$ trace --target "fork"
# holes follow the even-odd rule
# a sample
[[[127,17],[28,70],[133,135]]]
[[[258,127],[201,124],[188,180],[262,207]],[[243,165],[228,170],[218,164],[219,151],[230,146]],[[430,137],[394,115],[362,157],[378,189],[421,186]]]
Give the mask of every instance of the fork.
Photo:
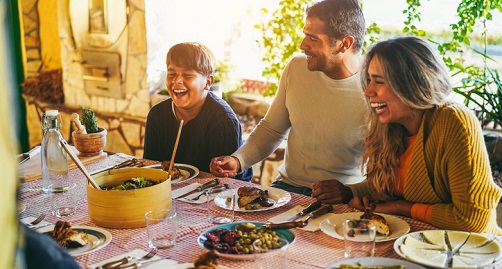
[[[206,192],[203,192],[197,196],[193,198],[184,198],[191,201],[197,201],[201,198],[200,197],[206,194]],[[229,185],[227,184],[223,184],[226,189],[229,189]]]
[[[47,214],[43,213],[39,215],[36,219],[26,225],[30,226],[28,227],[32,227],[40,223],[46,216],[46,215]]]
[[[121,265],[126,264],[132,261],[142,261],[147,260],[155,256],[157,252],[157,249],[153,248],[153,249],[142,257],[135,257],[129,256],[122,258],[122,259],[110,262],[103,265],[102,266],[103,269],[110,269],[115,268]]]

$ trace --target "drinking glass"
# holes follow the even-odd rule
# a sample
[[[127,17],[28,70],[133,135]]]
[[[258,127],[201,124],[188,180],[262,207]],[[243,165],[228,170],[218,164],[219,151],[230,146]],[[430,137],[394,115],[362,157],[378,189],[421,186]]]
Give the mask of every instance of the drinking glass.
[[[146,213],[145,214],[146,225],[148,237],[148,244],[150,248],[163,249],[174,247],[176,239],[176,235],[178,222],[178,218],[177,214],[175,210],[167,209],[163,209],[161,210],[153,210]]]
[[[70,187],[63,189],[58,186],[51,184],[48,187],[48,192],[50,197],[50,201],[53,215],[59,217],[64,217],[69,216],[74,214],[76,209],[76,202],[77,196],[76,192],[77,190],[75,182],[74,184],[70,184]]]
[[[375,244],[376,230],[376,226],[365,219],[359,220],[345,220],[343,223],[344,249],[344,255],[346,258],[369,257],[374,256]],[[358,223],[357,227],[354,227],[354,223]]]
[[[224,186],[217,186],[206,191],[206,204],[207,204],[209,223],[219,224],[230,223],[234,221],[234,214],[236,203],[236,194],[234,190],[228,189]],[[224,204],[226,209],[220,207],[215,203]],[[215,200],[218,199],[218,201]]]

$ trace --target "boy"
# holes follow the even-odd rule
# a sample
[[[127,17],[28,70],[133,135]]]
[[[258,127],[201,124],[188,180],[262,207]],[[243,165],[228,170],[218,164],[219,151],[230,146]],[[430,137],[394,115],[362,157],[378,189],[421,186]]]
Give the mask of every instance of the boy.
[[[193,165],[202,171],[209,172],[209,165],[212,158],[218,156],[232,154],[242,143],[242,132],[240,124],[234,112],[226,102],[208,90],[214,81],[215,58],[212,52],[204,45],[193,42],[187,42],[174,45],[167,54],[166,59],[167,70],[166,83],[170,98],[158,103],[151,108],[147,118],[143,158],[161,161],[170,160],[176,139],[180,120],[184,122],[174,163],[181,163]],[[235,178],[248,181],[252,178],[252,169]]]

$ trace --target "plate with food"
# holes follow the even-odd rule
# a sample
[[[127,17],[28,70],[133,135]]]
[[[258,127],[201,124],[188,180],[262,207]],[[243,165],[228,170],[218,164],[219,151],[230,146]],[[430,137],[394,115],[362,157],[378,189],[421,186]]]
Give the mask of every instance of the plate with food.
[[[285,190],[264,186],[257,187],[241,187],[234,190],[237,195],[237,207],[235,211],[241,212],[264,211],[280,207],[288,203],[291,199],[291,194]],[[224,209],[231,209],[231,203],[228,203],[226,198],[222,196],[217,196],[214,200],[216,205]]]
[[[393,240],[409,232],[410,228],[409,224],[405,221],[395,216],[384,214],[372,214],[377,216],[375,220],[373,220],[377,226],[377,233],[375,241],[380,242]],[[350,213],[337,214],[326,219],[320,223],[320,228],[325,234],[338,239],[344,239],[342,222],[346,220],[353,220],[355,226],[357,226],[357,220],[361,219],[363,212],[354,212]]]
[[[376,257],[357,257],[359,258],[354,258],[335,262],[324,268],[327,269],[355,269],[359,268],[363,266],[375,266],[371,268],[378,268],[399,269],[425,269],[425,267],[403,260],[390,258]]]
[[[113,236],[107,231],[100,228],[88,226],[81,226],[77,225],[73,226],[68,222],[63,221],[59,221],[53,226],[45,227],[38,230],[40,233],[44,233],[50,236],[60,245],[68,251],[71,256],[77,256],[96,251],[103,248],[111,242]]]
[[[173,174],[171,179],[171,183],[176,183],[196,177],[199,173],[199,169],[192,165],[175,163],[173,167]],[[143,166],[146,168],[152,168],[167,171],[169,168],[169,161],[165,162],[163,162],[160,164],[151,165],[147,166]]]
[[[400,237],[394,243],[394,249],[397,254],[404,258],[414,262],[428,267],[441,269],[446,268],[480,268],[493,265],[502,259],[501,246],[495,236],[461,231],[443,230],[428,230],[411,233]]]
[[[203,232],[197,239],[199,245],[209,250],[214,249],[219,256],[231,259],[242,260],[250,260],[254,259],[254,249],[252,245],[253,241],[260,239],[268,240],[272,248],[279,248],[282,246],[275,244],[274,238],[275,239],[279,237],[287,240],[290,246],[295,240],[295,236],[293,232],[287,229],[276,229],[272,230],[267,228],[261,228],[266,223],[262,222],[234,222],[213,227]]]

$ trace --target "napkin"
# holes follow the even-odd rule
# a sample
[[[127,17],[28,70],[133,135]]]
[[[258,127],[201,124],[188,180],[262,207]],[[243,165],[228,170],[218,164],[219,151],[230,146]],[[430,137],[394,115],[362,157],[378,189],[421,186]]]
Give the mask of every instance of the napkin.
[[[268,219],[269,222],[275,223],[286,222],[290,218],[301,211],[304,208],[301,206],[297,206],[283,213]],[[319,226],[321,222],[330,217],[336,215],[333,213],[327,213],[327,214],[317,217],[319,218],[311,219],[309,220],[308,225],[302,228],[297,228],[299,229],[307,231],[314,232],[320,230]],[[295,220],[298,221],[303,220],[307,217],[305,216]]]
[[[193,190],[202,185],[203,184],[197,183],[193,183],[189,185],[179,189],[175,190],[172,191],[172,197],[176,197],[184,194],[188,192]],[[201,192],[197,192],[183,198],[177,199],[178,200],[183,202],[197,204],[201,204],[206,203],[207,199],[204,195],[197,200],[195,201],[190,200],[184,198],[194,198],[200,194],[201,194]]]
[[[29,226],[29,228],[34,229],[36,229],[48,226],[53,225],[53,224],[45,220],[43,220],[38,224],[33,226]],[[22,223],[27,224],[35,220],[37,218],[35,217],[27,217],[20,220]]]
[[[101,268],[101,266],[109,262],[118,260],[128,256],[135,257],[141,257],[146,255],[147,251],[140,249],[136,249],[129,252],[118,255],[113,257],[91,265],[87,265],[86,268],[90,269]],[[179,268],[173,266],[178,264],[177,261],[169,259],[164,259],[160,256],[157,255],[148,260],[148,261],[162,260],[157,262],[141,266],[141,268],[155,269],[155,268],[159,269],[168,268]]]

